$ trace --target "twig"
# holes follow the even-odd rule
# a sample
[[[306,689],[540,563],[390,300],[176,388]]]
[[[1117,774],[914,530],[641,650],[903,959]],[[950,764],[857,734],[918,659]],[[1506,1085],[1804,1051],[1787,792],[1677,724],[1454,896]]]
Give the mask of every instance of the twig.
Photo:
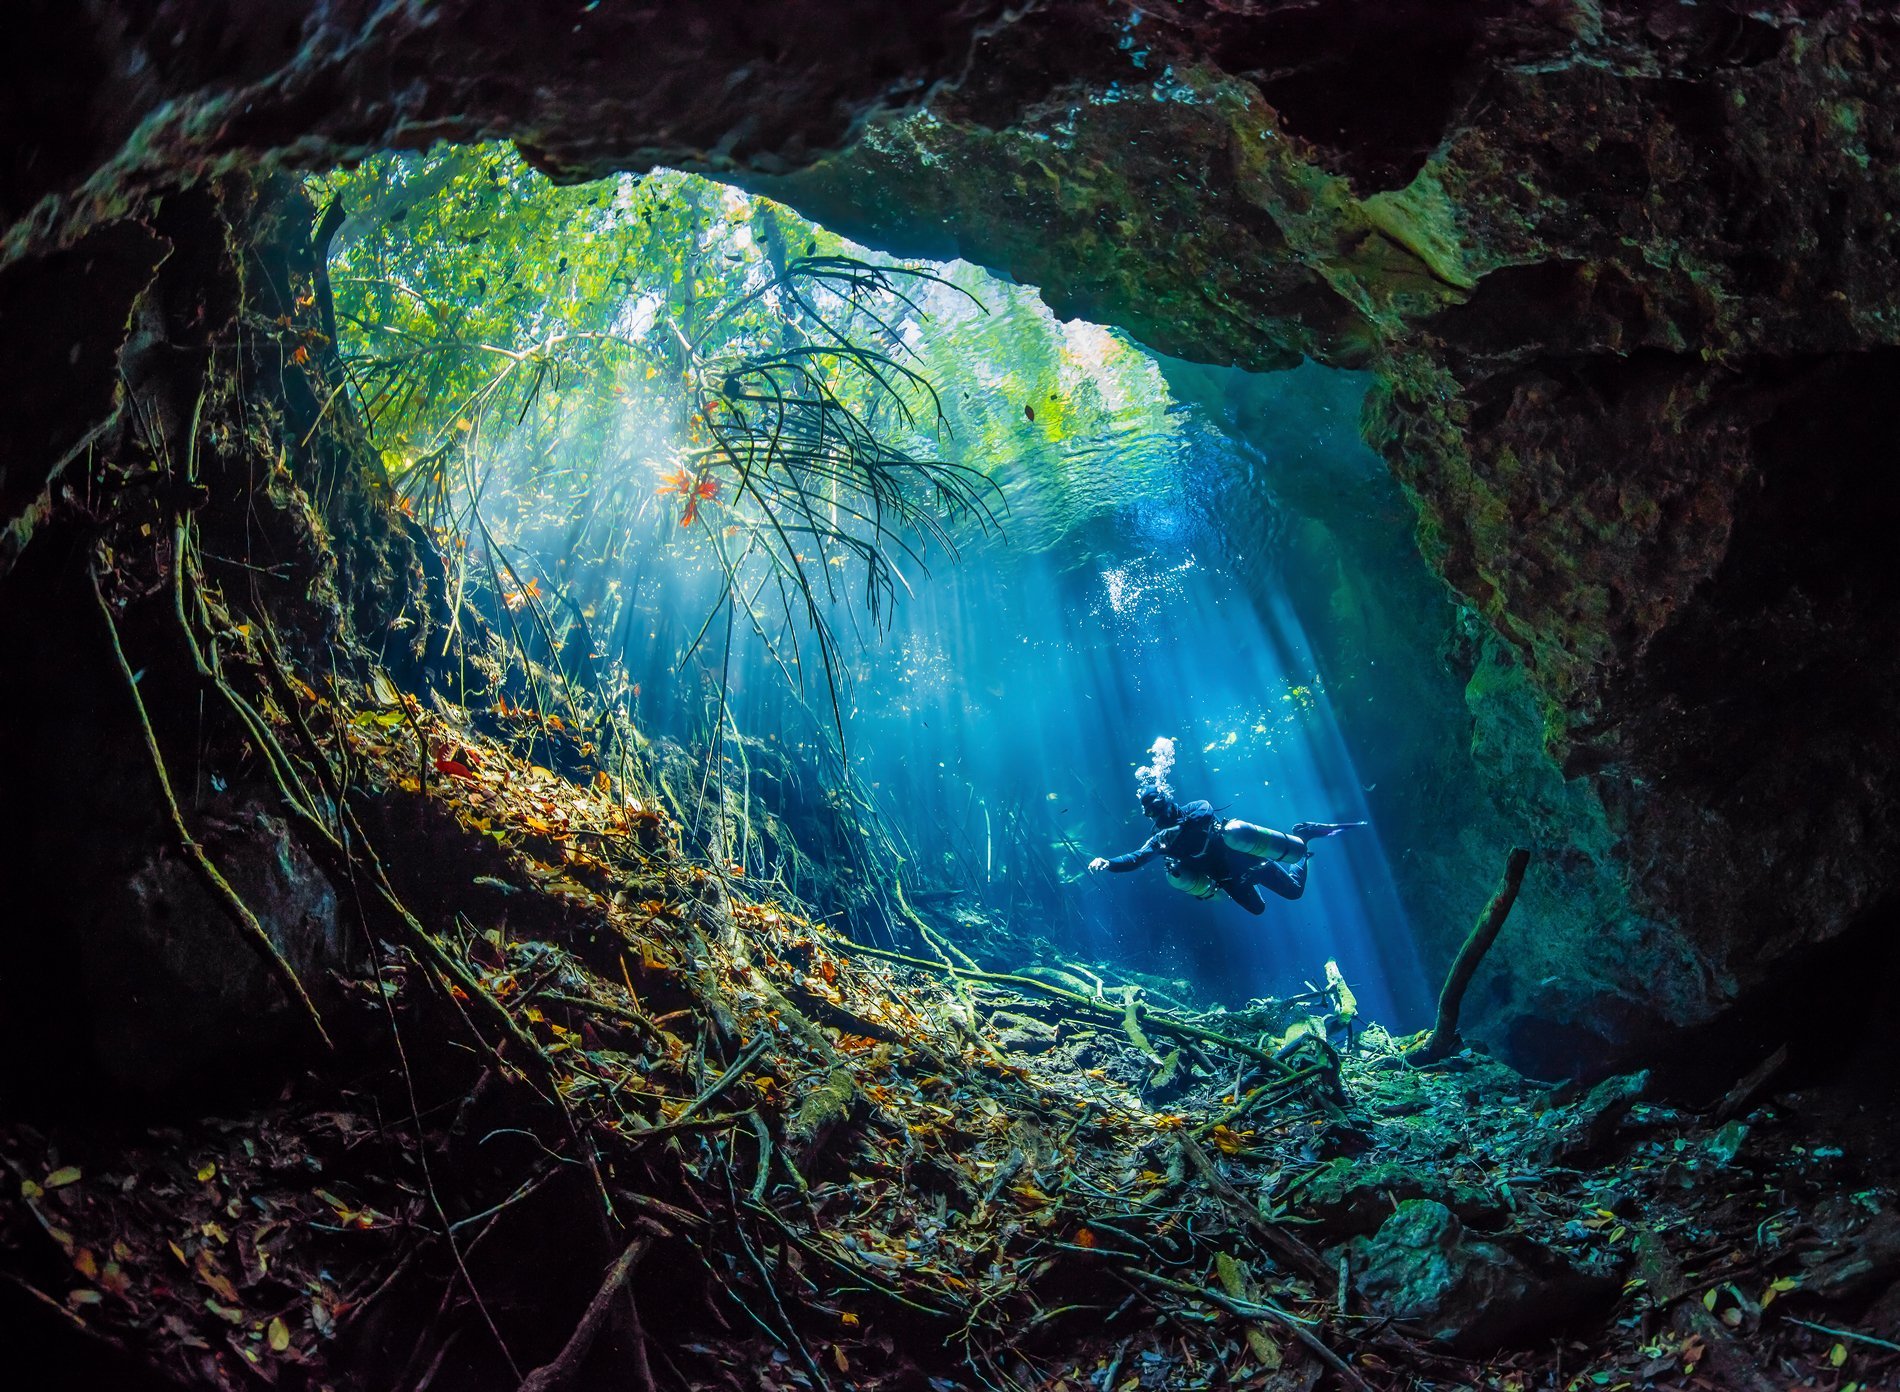
[[[455,1233],[466,1227],[498,1215],[508,1208],[528,1197],[559,1172],[557,1167],[549,1167],[531,1175],[508,1196],[490,1207],[449,1224],[449,1232]]]
[[[858,954],[960,978],[1042,994],[1100,1019],[1120,1025],[1125,1017],[1124,1009],[1094,1001],[1077,993],[1029,977],[960,968],[839,939],[829,939],[829,946],[845,955]],[[1165,1033],[1201,1040],[1244,1054],[1283,1076],[1291,1072],[1270,1053],[1252,1044],[1167,1015],[1144,1011],[1141,1018],[1147,1026]]]
[[[669,1125],[675,1127],[685,1124],[693,1115],[723,1092],[749,1066],[762,1054],[771,1042],[771,1035],[762,1032],[718,1077],[687,1104],[680,1114],[670,1120]]]
[[[1171,1280],[1142,1270],[1133,1270],[1130,1274],[1139,1280],[1214,1304],[1242,1318],[1267,1321],[1284,1328],[1303,1344],[1323,1363],[1337,1373],[1359,1392],[1373,1392],[1366,1380],[1297,1317],[1268,1303],[1239,1300],[1214,1289]]]
[[[1336,1071],[1336,1064],[1322,1063],[1302,1070],[1289,1076],[1273,1079],[1252,1089],[1239,1099],[1227,1112],[1196,1127],[1193,1132],[1198,1138],[1221,1126],[1229,1126],[1253,1108],[1266,1094],[1282,1089],[1289,1089],[1312,1078]]]
[[[1891,1342],[1877,1337],[1832,1327],[1791,1316],[1784,1316],[1785,1322],[1801,1326],[1836,1338],[1865,1344],[1885,1350],[1900,1353],[1900,1343]]]
[[[111,642],[112,649],[132,702],[172,826],[188,859],[268,962],[288,994],[301,1006],[326,1049],[335,1049],[320,1014],[294,970],[250,908],[213,863],[185,823],[134,674],[122,645],[117,625],[94,570],[91,576],[92,589]]]
[[[1178,1138],[1181,1151],[1209,1189],[1246,1227],[1326,1288],[1337,1280],[1337,1273],[1307,1245],[1268,1221],[1223,1176],[1203,1148],[1190,1137],[1183,1135]]]
[[[566,994],[538,987],[531,993],[540,995],[544,999],[579,1009],[587,1010],[634,1025],[642,1030],[655,1042],[663,1042],[666,1033],[642,1012],[634,1008]]]

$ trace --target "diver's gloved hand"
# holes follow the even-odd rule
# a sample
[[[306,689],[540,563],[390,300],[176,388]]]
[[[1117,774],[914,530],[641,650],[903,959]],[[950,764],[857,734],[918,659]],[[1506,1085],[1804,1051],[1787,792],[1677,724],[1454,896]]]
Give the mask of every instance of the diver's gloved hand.
[[[1097,873],[1107,868],[1110,862],[1105,858],[1097,856],[1089,861],[1087,868],[1090,873]]]

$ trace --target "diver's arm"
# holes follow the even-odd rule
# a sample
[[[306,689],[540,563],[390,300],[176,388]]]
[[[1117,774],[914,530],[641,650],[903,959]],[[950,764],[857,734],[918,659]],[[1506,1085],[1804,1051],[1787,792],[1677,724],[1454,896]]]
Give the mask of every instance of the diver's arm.
[[[1168,831],[1158,833],[1142,845],[1138,850],[1111,858],[1097,858],[1089,864],[1092,871],[1103,869],[1116,873],[1124,873],[1137,870],[1162,853],[1164,839],[1170,835]]]

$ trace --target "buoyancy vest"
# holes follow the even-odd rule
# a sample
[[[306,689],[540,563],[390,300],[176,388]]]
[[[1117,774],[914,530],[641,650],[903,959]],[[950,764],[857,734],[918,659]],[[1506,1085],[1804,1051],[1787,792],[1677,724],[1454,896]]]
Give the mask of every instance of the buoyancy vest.
[[[1180,819],[1172,829],[1174,834],[1161,849],[1171,869],[1191,869],[1218,878],[1226,872],[1225,843],[1219,838],[1224,821],[1205,799],[1178,805]]]

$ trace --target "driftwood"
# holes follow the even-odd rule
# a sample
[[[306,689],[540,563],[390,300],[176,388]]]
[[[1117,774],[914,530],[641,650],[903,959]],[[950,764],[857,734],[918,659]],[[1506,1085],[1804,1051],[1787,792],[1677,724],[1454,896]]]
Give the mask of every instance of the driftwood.
[[[1744,1115],[1763,1094],[1785,1067],[1790,1057],[1789,1045],[1784,1043],[1747,1075],[1737,1082],[1721,1100],[1712,1114],[1713,1121],[1722,1123]]]
[[[1510,852],[1504,876],[1472,928],[1453,963],[1440,995],[1434,1027],[1426,1042],[1409,1056],[1413,1063],[1431,1063],[1445,1058],[1463,1048],[1457,1025],[1463,997],[1480,962],[1495,941],[1516,899],[1531,853],[1518,846]]]
[[[587,1357],[615,1301],[631,1272],[645,1254],[652,1241],[650,1236],[642,1235],[634,1239],[610,1268],[569,1339],[552,1361],[531,1371],[520,1384],[520,1392],[550,1392],[569,1383]],[[644,1347],[634,1350],[639,1368],[646,1373],[643,1380],[647,1387],[652,1387],[651,1373],[645,1369]]]

